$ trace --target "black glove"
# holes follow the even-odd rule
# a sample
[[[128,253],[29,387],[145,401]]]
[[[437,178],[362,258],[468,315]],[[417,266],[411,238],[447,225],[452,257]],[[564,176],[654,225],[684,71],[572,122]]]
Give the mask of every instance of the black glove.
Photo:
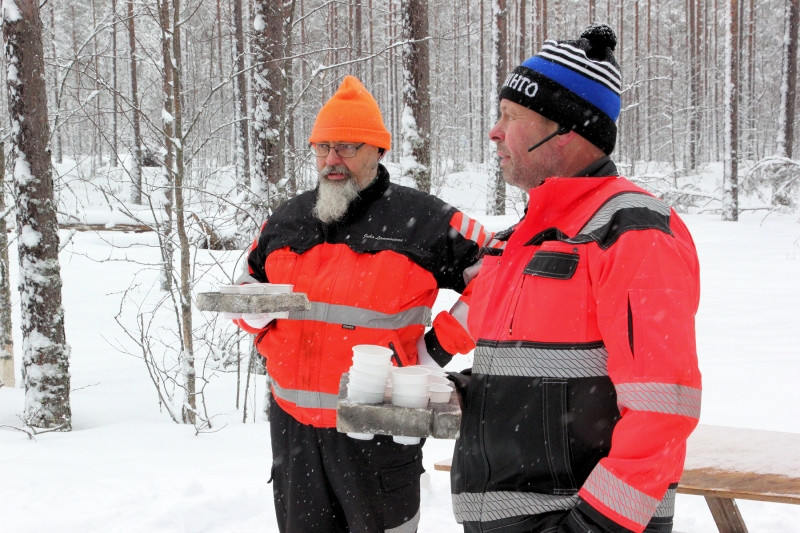
[[[453,382],[461,399],[462,406],[466,408],[467,392],[471,378],[471,373],[472,369],[468,368],[459,372],[448,372],[447,375],[448,379]]]

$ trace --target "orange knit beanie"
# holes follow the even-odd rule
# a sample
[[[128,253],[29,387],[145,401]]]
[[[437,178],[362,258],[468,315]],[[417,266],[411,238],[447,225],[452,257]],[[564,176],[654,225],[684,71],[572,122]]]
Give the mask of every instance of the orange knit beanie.
[[[385,127],[381,112],[375,99],[359,80],[353,76],[348,75],[344,79],[336,93],[324,104],[316,118],[309,141],[310,142],[342,141],[368,144],[389,150],[391,145],[391,135]]]

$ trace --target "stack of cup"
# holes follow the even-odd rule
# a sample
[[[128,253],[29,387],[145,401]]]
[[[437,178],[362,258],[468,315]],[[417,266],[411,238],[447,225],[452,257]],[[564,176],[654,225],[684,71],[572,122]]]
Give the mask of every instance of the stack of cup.
[[[393,352],[389,349],[384,347],[371,345],[358,345],[353,347],[353,364],[349,370],[348,399],[357,403],[378,404],[383,402],[387,379],[392,365],[391,360]],[[356,433],[347,433],[350,437],[362,440],[369,440],[373,438],[374,434]]]
[[[416,366],[392,368],[390,372],[393,384],[392,399],[392,404],[400,407],[423,408],[427,406],[431,395],[430,390],[430,370]],[[415,437],[393,436],[394,442],[402,444],[419,444],[420,438]]]
[[[420,365],[421,368],[425,368],[431,370],[431,376],[430,381],[431,385],[435,384],[448,386],[451,390],[455,390],[454,384],[446,376],[446,371],[442,368],[437,365]],[[439,402],[432,397],[431,402],[437,403]]]

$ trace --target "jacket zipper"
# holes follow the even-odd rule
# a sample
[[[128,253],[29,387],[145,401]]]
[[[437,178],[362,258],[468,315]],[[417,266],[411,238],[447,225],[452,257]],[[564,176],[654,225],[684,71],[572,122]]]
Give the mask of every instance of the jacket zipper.
[[[392,358],[397,363],[395,364],[399,367],[403,367],[403,365],[398,353],[396,350],[393,342],[389,342],[389,348],[391,349],[392,353]]]

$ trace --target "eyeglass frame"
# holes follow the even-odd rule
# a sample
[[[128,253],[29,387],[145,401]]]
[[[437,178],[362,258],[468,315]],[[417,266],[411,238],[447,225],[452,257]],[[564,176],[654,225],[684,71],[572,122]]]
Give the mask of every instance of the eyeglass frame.
[[[324,143],[313,143],[313,142],[309,144],[313,154],[317,157],[327,157],[329,154],[331,149],[333,149],[337,156],[343,159],[353,158],[357,156],[357,151],[367,143],[362,143],[358,145],[351,143],[343,143],[335,145],[332,145]],[[349,156],[345,156],[339,153],[339,147],[343,147],[345,146],[355,146],[355,153]],[[327,146],[328,148],[327,152],[323,155],[317,154],[316,147],[320,147],[322,146]]]

